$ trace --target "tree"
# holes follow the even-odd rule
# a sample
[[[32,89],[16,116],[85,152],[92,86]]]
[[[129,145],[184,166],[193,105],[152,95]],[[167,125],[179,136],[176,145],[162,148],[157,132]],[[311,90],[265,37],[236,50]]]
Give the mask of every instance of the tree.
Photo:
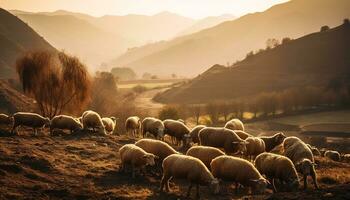
[[[190,107],[189,105],[189,110],[191,114],[195,119],[197,125],[199,124],[199,120],[202,113],[202,106],[198,105],[191,105]]]
[[[136,79],[136,73],[130,68],[122,68],[116,67],[111,69],[111,73],[117,78],[119,79],[117,80],[132,80]]]
[[[218,123],[219,119],[219,105],[216,103],[210,103],[206,105],[206,111],[209,116],[210,119],[212,124],[215,125]]]
[[[291,41],[292,41],[292,39],[288,37],[286,37],[282,39],[281,44],[285,44]]]
[[[52,117],[65,111],[77,111],[77,109],[82,109],[89,99],[91,82],[89,75],[84,64],[81,63],[78,58],[68,55],[63,52],[56,53],[44,51],[35,52],[29,53],[17,60],[16,65],[16,69],[24,92],[35,99],[38,105],[40,111],[43,116]]]
[[[326,26],[322,26],[320,32],[328,31],[330,29],[329,26],[325,25]]]
[[[163,120],[168,119],[172,119],[176,120],[179,119],[179,114],[178,109],[174,106],[166,106],[162,108],[159,113],[159,119]]]
[[[280,44],[278,39],[271,38],[266,41],[266,45],[267,49],[270,49],[276,47]]]

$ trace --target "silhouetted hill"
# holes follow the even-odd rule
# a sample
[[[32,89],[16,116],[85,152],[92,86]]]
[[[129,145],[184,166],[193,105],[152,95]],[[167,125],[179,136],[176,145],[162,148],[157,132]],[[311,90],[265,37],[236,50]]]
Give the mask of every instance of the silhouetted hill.
[[[218,63],[226,65],[227,62],[233,63],[237,60],[242,59],[249,51],[264,48],[267,38],[274,38],[281,39],[285,37],[297,38],[309,33],[317,31],[322,25],[336,26],[342,19],[350,17],[350,1],[346,0],[292,0],[282,4],[276,5],[265,11],[246,15],[235,20],[222,23],[214,27],[189,35],[181,37],[175,39],[161,44],[149,45],[144,47],[134,48],[113,61],[114,65],[133,68],[136,72],[140,73],[149,72],[155,74],[167,74],[176,73],[181,75],[192,76],[204,71],[207,67]]]
[[[14,67],[16,59],[26,51],[41,50],[46,50],[55,51],[55,49],[46,41],[40,36],[30,27],[15,16],[5,10],[0,8],[0,78],[11,78],[15,76],[15,72]]]
[[[350,80],[350,23],[346,23],[335,28],[326,31],[313,33],[298,39],[290,41],[272,49],[263,51],[247,58],[231,67],[224,67],[219,65],[215,65],[205,72],[187,83],[169,90],[157,96],[155,100],[168,103],[202,103],[219,100],[225,100],[239,98],[246,98],[264,92],[281,91],[291,87],[308,86],[325,86],[329,84],[330,80],[341,79]]]

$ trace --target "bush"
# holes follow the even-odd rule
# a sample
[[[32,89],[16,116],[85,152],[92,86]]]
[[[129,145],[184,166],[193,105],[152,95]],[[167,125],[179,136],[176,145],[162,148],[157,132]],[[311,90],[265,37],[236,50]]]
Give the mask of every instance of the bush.
[[[141,85],[137,85],[133,87],[132,90],[137,93],[142,93],[148,90],[147,87]]]
[[[177,108],[174,106],[166,106],[162,108],[159,113],[159,119],[163,120],[168,119],[179,119],[180,117],[179,118],[179,113],[178,108]]]

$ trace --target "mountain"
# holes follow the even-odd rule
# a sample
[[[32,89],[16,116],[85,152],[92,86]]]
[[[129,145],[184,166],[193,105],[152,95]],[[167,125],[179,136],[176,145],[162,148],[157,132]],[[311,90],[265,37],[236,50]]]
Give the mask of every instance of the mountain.
[[[184,30],[177,35],[180,36],[191,34],[202,30],[213,27],[221,23],[226,21],[230,21],[236,19],[236,17],[235,16],[226,14],[226,15],[217,16],[213,16],[207,17],[198,21],[193,25],[187,29]]]
[[[162,102],[171,103],[204,103],[217,100],[225,100],[239,98],[245,98],[256,95],[263,92],[282,91],[289,88],[303,86],[328,86],[332,80],[344,80],[350,82],[350,22],[347,21],[342,25],[332,29],[307,35],[298,39],[286,42],[272,49],[262,51],[245,59],[230,67],[226,67],[219,65],[215,65],[205,72],[187,83],[164,92],[158,95],[155,99]]]
[[[193,76],[203,71],[208,67],[217,63],[224,64],[228,62],[232,63],[243,58],[249,51],[264,48],[268,38],[274,38],[281,39],[285,37],[297,38],[309,33],[317,31],[322,25],[336,26],[342,19],[350,17],[350,1],[346,0],[292,0],[282,4],[276,5],[265,11],[246,15],[235,20],[222,23],[214,27],[199,32],[174,39],[161,44],[148,45],[144,47],[134,48],[113,61],[113,65],[118,66],[129,67],[133,69],[138,73],[149,72],[155,74],[169,74],[174,73],[189,76]]]
[[[14,67],[16,59],[27,51],[42,50],[56,51],[57,50],[53,47],[39,35],[30,27],[25,23],[12,14],[5,10],[0,8],[0,78],[11,78],[15,77],[15,72]]]

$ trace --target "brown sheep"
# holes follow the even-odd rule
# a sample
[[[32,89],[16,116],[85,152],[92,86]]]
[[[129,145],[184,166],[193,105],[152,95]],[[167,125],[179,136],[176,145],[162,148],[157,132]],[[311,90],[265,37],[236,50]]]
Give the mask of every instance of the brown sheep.
[[[144,138],[148,132],[149,133],[151,134],[156,138],[158,138],[163,139],[164,135],[164,125],[162,121],[158,119],[151,117],[146,117],[142,122],[142,134]]]
[[[189,134],[190,132],[190,130],[184,123],[177,120],[174,120],[168,119],[163,121],[164,125],[164,134],[166,134],[176,139],[176,143],[177,145],[181,144],[182,141],[183,143],[183,145],[186,146],[185,141],[186,138],[184,136]]]
[[[164,159],[162,166],[163,166],[163,176],[161,182],[160,190],[163,191],[164,185],[167,192],[169,192],[169,181],[172,177],[177,178],[183,179],[187,179],[190,183],[187,193],[187,197],[189,197],[193,185],[196,185],[196,197],[199,198],[199,185],[204,185],[209,186],[213,193],[216,194],[219,192],[219,183],[217,179],[213,177],[213,176],[206,166],[198,159],[190,156],[175,154],[173,154]]]
[[[340,162],[340,156],[339,152],[330,150],[327,150],[324,155],[326,157],[334,161],[336,161]]]
[[[126,171],[126,166],[129,165],[131,166],[132,176],[132,178],[135,178],[135,173],[136,169],[142,170],[141,169],[148,165],[153,166],[155,163],[154,158],[155,160],[156,156],[150,153],[148,153],[141,148],[133,144],[126,144],[119,149],[119,151],[121,162],[121,166],[120,171]]]
[[[207,127],[202,129],[199,133],[199,135],[200,145],[207,146],[215,147],[219,148],[223,148],[226,153],[229,154],[238,153],[243,154],[246,150],[246,142],[239,137],[235,132],[231,130],[226,128],[221,128]]]
[[[198,125],[194,127],[189,134],[190,134],[191,139],[193,143],[195,143],[199,144],[199,137],[198,135],[200,130],[201,130],[207,126],[204,125]]]
[[[314,156],[321,156],[321,154],[319,150],[315,147],[310,145],[311,144],[307,144],[307,145],[310,149],[312,152]]]
[[[52,118],[50,125],[50,134],[53,134],[53,130],[56,129],[58,129],[69,130],[71,134],[76,131],[82,130],[82,124],[75,118],[70,116],[64,115],[59,115]]]
[[[245,129],[242,121],[238,119],[233,119],[229,121],[225,124],[225,126],[224,127],[228,129],[234,130],[232,131],[239,130],[244,131]]]
[[[125,129],[127,133],[128,135],[128,133],[132,133],[133,136],[136,137],[139,135],[141,126],[141,121],[139,117],[136,116],[132,116],[128,118],[127,119],[125,123]]]
[[[186,155],[194,157],[200,159],[210,170],[210,164],[213,159],[219,156],[224,155],[225,155],[225,153],[219,149],[214,147],[202,146],[192,146],[186,153]]]
[[[275,192],[277,192],[275,184],[275,179],[279,180],[281,182],[285,182],[288,190],[294,190],[298,189],[299,185],[299,180],[297,172],[293,163],[290,159],[284,156],[266,152],[257,156],[254,162],[256,167],[261,174],[266,175],[268,179],[272,182],[273,186]]]
[[[303,141],[296,137],[288,137],[284,140],[283,144],[284,152],[285,156],[291,159],[295,166],[298,172],[302,174],[304,179],[304,189],[308,188],[307,187],[307,176],[311,176],[313,180],[315,187],[315,188],[319,189],[317,182],[316,172],[314,166],[315,166],[313,154],[309,148]]]
[[[272,136],[259,136],[259,138],[261,138],[265,143],[265,148],[266,152],[269,152],[277,146],[281,144],[286,137],[283,133],[277,133]]]
[[[253,160],[256,156],[264,152],[265,152],[265,145],[264,141],[260,138],[256,137],[249,137],[244,140],[247,142],[246,147],[246,152],[243,154],[248,157],[249,160]]]
[[[253,193],[257,193],[260,194],[264,193],[266,188],[269,183],[259,172],[252,163],[243,159],[231,156],[220,156],[212,160],[211,165],[211,170],[213,175],[217,178],[226,181],[233,181],[236,185],[236,191],[238,191],[238,186],[240,184],[246,187],[250,187]]]
[[[11,133],[14,134],[15,130],[18,126],[25,126],[33,128],[34,134],[37,135],[37,129],[40,128],[49,127],[50,125],[50,119],[48,118],[46,118],[38,114],[34,113],[20,112],[18,112],[13,115],[14,124],[13,122],[13,127]]]

